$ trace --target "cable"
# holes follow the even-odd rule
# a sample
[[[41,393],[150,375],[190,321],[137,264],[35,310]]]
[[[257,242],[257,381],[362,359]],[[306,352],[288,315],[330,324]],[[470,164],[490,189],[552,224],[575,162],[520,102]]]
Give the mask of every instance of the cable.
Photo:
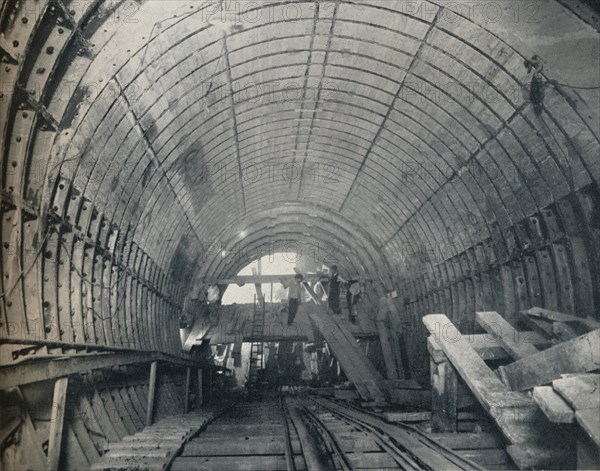
[[[572,189],[574,188],[574,179],[572,167],[569,163],[569,159],[564,150],[563,150],[556,137],[552,132],[541,114],[539,116],[540,120],[546,131],[551,137],[563,156],[565,160],[566,165],[564,173],[565,178],[567,179],[569,184]],[[549,111],[543,110],[547,113]]]
[[[43,239],[37,252],[34,259],[31,264],[26,270],[22,270],[12,287],[1,294],[0,295],[0,300],[6,296],[10,295],[15,288],[18,284],[20,280],[29,274],[29,273],[35,265],[42,251],[43,251],[50,232],[48,231]]]
[[[79,269],[74,265],[72,256],[65,244],[61,239],[60,241],[61,245],[67,254],[69,261],[70,265],[77,274],[81,279],[83,281],[91,285],[91,286],[95,286],[100,288],[109,290],[113,289],[117,285],[120,280],[122,276],[122,271],[119,269],[117,277],[115,280],[110,286],[106,286],[102,283],[96,283],[87,279]]]
[[[600,90],[600,86],[585,87],[581,86],[577,86],[560,83],[556,81],[552,80],[548,81],[556,86],[558,86],[575,89],[584,90]]]

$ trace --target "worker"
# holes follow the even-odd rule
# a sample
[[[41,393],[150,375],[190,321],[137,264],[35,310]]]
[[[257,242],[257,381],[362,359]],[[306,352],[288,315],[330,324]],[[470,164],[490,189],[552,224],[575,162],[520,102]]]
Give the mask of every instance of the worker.
[[[206,299],[208,306],[208,310],[210,322],[216,322],[218,319],[218,314],[219,308],[221,304],[221,295],[219,286],[216,284],[210,284],[206,291]]]
[[[344,283],[345,281],[338,273],[337,269],[337,265],[332,265],[330,274],[329,278],[328,297],[328,304],[333,313],[338,315],[341,313],[340,304],[340,283]]]
[[[353,306],[359,301],[361,294],[362,288],[359,282],[360,281],[352,280],[348,282],[346,294],[346,299],[348,307],[349,313],[349,321],[356,324],[356,312]]]
[[[287,325],[289,326],[293,325],[293,322],[297,312],[299,304],[301,303],[302,293],[302,288],[303,274],[296,274],[294,278],[294,282],[290,286],[288,290],[288,320]]]

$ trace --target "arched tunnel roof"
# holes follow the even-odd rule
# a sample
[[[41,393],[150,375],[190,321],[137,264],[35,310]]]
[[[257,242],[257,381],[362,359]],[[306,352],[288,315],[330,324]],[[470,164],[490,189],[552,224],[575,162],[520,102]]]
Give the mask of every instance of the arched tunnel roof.
[[[598,19],[585,2],[471,2],[364,0],[299,2],[95,1],[6,2],[2,14],[5,94],[1,104],[4,142],[3,199],[40,217],[50,214],[73,223],[89,205],[107,228],[96,233],[109,253],[132,242],[152,261],[120,255],[123,263],[138,273],[151,266],[185,288],[192,280],[233,275],[246,260],[228,256],[261,244],[300,244],[308,254],[315,244],[346,271],[370,273],[388,289],[481,243],[489,245],[488,260],[500,253],[510,227],[575,192],[596,185],[600,176]],[[26,229],[14,233],[6,231],[26,247],[40,245]],[[4,286],[9,289],[27,259],[22,257]],[[63,249],[69,258],[82,257],[85,251]],[[543,86],[532,85],[532,73]],[[424,260],[414,254],[430,253]]]

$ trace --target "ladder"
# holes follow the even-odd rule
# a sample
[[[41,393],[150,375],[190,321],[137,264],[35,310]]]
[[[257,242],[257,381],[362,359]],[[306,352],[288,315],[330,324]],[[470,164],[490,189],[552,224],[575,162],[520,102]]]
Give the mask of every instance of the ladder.
[[[252,336],[249,371],[248,387],[249,391],[256,390],[259,385],[259,375],[264,366],[264,345],[263,341],[264,337],[264,327],[266,306],[263,298],[258,296],[258,304],[257,301],[257,297],[255,294],[253,313]]]

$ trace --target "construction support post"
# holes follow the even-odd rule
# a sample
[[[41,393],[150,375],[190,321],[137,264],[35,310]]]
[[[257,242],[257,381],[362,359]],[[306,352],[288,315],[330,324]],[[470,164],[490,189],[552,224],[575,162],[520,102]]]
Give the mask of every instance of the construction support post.
[[[59,465],[63,431],[65,409],[67,393],[68,377],[60,378],[55,381],[53,397],[51,421],[48,448],[48,471],[58,471]]]
[[[146,426],[152,425],[155,397],[156,384],[157,370],[157,364],[159,364],[155,361],[151,363],[148,396],[147,407],[146,422]]]
[[[184,402],[184,413],[188,413],[189,411],[190,386],[191,378],[191,368],[187,366],[186,373],[185,389]]]

